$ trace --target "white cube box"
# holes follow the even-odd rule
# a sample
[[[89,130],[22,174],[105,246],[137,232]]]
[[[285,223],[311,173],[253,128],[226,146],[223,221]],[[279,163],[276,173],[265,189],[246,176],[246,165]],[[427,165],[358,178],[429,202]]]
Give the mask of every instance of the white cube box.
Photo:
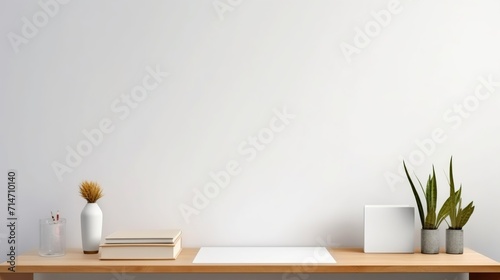
[[[364,253],[414,253],[415,232],[414,227],[414,207],[399,205],[365,205],[364,216]]]

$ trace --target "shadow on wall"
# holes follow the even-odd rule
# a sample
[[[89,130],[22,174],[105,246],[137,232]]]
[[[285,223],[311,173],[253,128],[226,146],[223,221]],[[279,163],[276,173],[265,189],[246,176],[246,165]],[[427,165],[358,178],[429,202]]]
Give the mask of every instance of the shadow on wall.
[[[364,230],[363,221],[361,220],[344,219],[337,222],[335,228],[331,228],[328,233],[332,236],[328,242],[328,247],[362,247],[364,240]],[[340,229],[338,225],[342,226]]]
[[[355,247],[359,248],[363,246],[364,238],[364,231],[363,220],[353,219],[350,217],[344,217],[342,216],[334,221],[325,220],[321,223],[327,226],[317,230],[321,233],[315,240],[315,244],[308,244],[308,246],[320,246],[337,248],[342,247],[349,247],[353,248]]]

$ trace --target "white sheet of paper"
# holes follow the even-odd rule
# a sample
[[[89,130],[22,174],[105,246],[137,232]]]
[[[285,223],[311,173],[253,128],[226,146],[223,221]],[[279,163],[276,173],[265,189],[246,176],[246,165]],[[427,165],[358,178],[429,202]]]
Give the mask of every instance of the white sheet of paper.
[[[279,263],[308,264],[332,264],[337,263],[325,247],[201,247],[193,262],[194,263],[205,264],[214,264],[227,263],[231,264],[236,263],[247,263],[251,264],[260,263]]]

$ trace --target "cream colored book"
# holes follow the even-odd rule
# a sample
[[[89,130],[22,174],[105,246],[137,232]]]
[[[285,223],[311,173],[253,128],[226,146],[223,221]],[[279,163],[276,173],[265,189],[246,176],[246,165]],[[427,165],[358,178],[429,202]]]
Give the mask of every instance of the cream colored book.
[[[106,237],[104,243],[109,244],[174,244],[181,235],[181,230],[173,229],[168,229],[166,230],[131,230],[117,231],[111,234]]]
[[[176,259],[180,252],[182,251],[181,238],[178,238],[174,244],[100,244],[100,260],[151,260],[155,259],[157,260],[162,259],[166,260],[171,259]]]

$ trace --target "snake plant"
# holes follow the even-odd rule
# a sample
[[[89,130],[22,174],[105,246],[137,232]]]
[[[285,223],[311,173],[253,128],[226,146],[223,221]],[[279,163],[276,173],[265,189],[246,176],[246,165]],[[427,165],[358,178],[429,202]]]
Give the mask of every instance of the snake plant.
[[[462,188],[462,184],[456,192],[455,187],[453,175],[452,158],[450,160],[449,175],[450,195],[443,205],[443,207],[448,207],[450,223],[447,222],[450,229],[462,229],[468,221],[474,211],[475,207],[472,200],[464,209],[461,205],[462,201],[461,194]]]
[[[432,175],[429,175],[426,186],[425,191],[418,177],[417,180],[424,195],[426,204],[426,210],[427,214],[425,214],[422,202],[419,194],[412,179],[408,172],[405,162],[403,161],[404,169],[409,182],[416,201],[420,219],[421,224],[423,229],[437,229],[439,226],[448,215],[449,207],[451,204],[451,200],[448,204],[444,203],[437,215],[436,216],[437,204],[437,184],[434,167],[432,169]]]

